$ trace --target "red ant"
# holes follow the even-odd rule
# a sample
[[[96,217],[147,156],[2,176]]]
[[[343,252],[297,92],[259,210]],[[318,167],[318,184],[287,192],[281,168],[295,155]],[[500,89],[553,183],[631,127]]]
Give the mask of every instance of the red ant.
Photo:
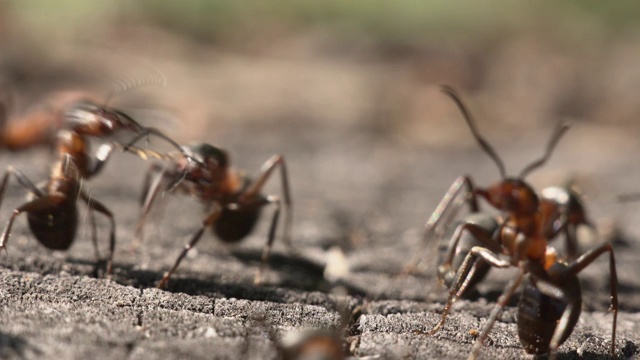
[[[100,259],[96,237],[94,210],[99,212],[108,217],[111,223],[109,255],[107,265],[107,274],[112,274],[113,253],[115,249],[115,222],[112,212],[100,202],[90,197],[82,188],[82,180],[87,179],[97,174],[108,159],[113,147],[109,144],[105,144],[100,147],[92,164],[87,154],[88,144],[85,138],[69,130],[60,130],[57,134],[57,148],[58,160],[52,165],[50,179],[41,188],[35,185],[20,171],[12,167],[8,168],[0,185],[0,201],[2,200],[10,175],[14,175],[20,184],[31,192],[30,200],[14,210],[0,238],[0,249],[5,249],[16,217],[26,212],[28,216],[29,227],[38,241],[47,248],[54,250],[67,250],[72,244],[76,234],[78,219],[76,202],[79,197],[88,205],[93,231],[93,239],[96,258]]]
[[[62,128],[56,130],[55,140],[57,160],[52,166],[48,182],[42,187],[37,187],[20,171],[12,167],[8,168],[0,185],[0,202],[5,191],[9,176],[13,174],[21,185],[30,191],[32,198],[26,203],[15,209],[7,225],[0,238],[0,249],[5,248],[14,222],[17,216],[24,212],[28,214],[29,227],[38,241],[46,247],[55,250],[65,250],[70,247],[75,237],[78,219],[76,202],[79,197],[87,204],[92,223],[94,247],[99,259],[93,210],[97,211],[108,217],[111,223],[110,247],[106,273],[112,274],[113,253],[115,246],[115,223],[111,211],[82,190],[82,180],[90,178],[98,173],[108,159],[113,149],[113,144],[103,144],[99,149],[93,162],[88,154],[89,144],[89,137],[106,137],[121,129],[134,132],[140,138],[153,134],[165,140],[182,151],[181,147],[174,141],[156,129],[143,127],[126,114],[118,110],[100,106],[87,102],[77,102],[65,113]],[[195,161],[190,155],[185,153],[185,162]],[[27,142],[27,138],[16,138],[17,144],[26,145],[20,143],[20,139]],[[37,127],[39,124],[25,124],[25,126]],[[29,137],[29,141],[38,137]]]
[[[110,136],[119,131],[127,130],[141,137],[151,135],[157,136],[166,141],[178,150],[182,151],[180,145],[156,128],[143,126],[136,121],[127,114],[117,109],[98,104],[79,93],[74,92],[60,97],[69,104],[62,112],[57,106],[52,110],[39,110],[31,113],[21,120],[8,122],[9,104],[10,100],[6,99],[0,104],[0,144],[10,150],[19,150],[36,145],[48,144],[55,141],[55,135],[58,130],[67,129],[80,135],[103,138]]]
[[[526,175],[546,162],[557,143],[568,127],[560,125],[554,133],[543,157],[528,165],[517,178],[507,177],[501,160],[495,151],[479,133],[469,112],[454,90],[443,86],[442,91],[453,100],[461,112],[479,146],[495,161],[503,180],[487,188],[474,188],[469,177],[460,177],[451,186],[427,223],[427,238],[452,206],[461,189],[466,188],[469,205],[473,211],[478,211],[477,197],[483,198],[495,208],[505,214],[505,218],[496,231],[487,231],[488,227],[467,221],[458,229],[468,231],[480,245],[471,247],[457,271],[449,290],[449,296],[440,320],[432,330],[422,334],[433,335],[443,326],[454,302],[461,296],[472,283],[477,269],[476,265],[479,258],[491,266],[501,268],[516,267],[518,272],[505,289],[494,308],[486,325],[474,344],[469,359],[475,359],[501,311],[527,275],[526,285],[521,296],[518,309],[518,325],[520,341],[528,353],[550,353],[551,358],[555,357],[556,350],[568,337],[575,326],[581,311],[581,292],[577,274],[605,252],[609,253],[611,293],[611,308],[613,316],[611,355],[615,358],[615,337],[618,307],[617,289],[618,284],[613,251],[610,243],[605,243],[586,252],[576,260],[568,264],[558,260],[554,249],[548,246],[549,235],[556,233],[569,222],[568,216],[562,222],[558,206],[545,206],[533,189],[523,180]],[[541,313],[540,308],[554,307],[554,313]],[[458,245],[453,242],[450,250]]]
[[[168,167],[158,164],[153,164],[147,173],[143,186],[142,209],[136,232],[136,238],[140,240],[145,221],[155,199],[160,192],[167,192],[176,189],[195,197],[204,204],[207,212],[200,227],[185,246],[170,270],[163,275],[157,288],[164,288],[188,251],[197,244],[206,228],[210,227],[220,240],[231,243],[239,242],[252,231],[264,206],[271,204],[276,206],[262,256],[262,262],[255,278],[256,283],[261,282],[262,267],[268,259],[275,235],[281,207],[285,209],[285,229],[283,240],[287,246],[291,248],[290,238],[291,218],[291,201],[285,159],[280,155],[274,155],[263,164],[261,173],[255,181],[231,168],[228,153],[222,149],[203,143],[183,147],[183,151],[199,162],[191,161],[181,154],[161,154],[131,146],[141,137],[139,136],[124,148],[144,158],[152,156],[169,161]],[[274,170],[280,167],[283,197],[283,206],[278,196],[271,195],[263,196],[260,192]]]
[[[566,260],[572,261],[577,259],[579,251],[578,247],[577,230],[579,226],[584,225],[595,231],[595,227],[587,217],[585,210],[579,195],[570,185],[563,187],[547,187],[542,190],[540,196],[540,207],[544,213],[553,215],[547,217],[547,224],[542,228],[547,229],[546,237],[550,240],[555,239],[560,233],[565,233],[565,240]],[[452,284],[457,270],[472,247],[484,245],[468,231],[469,226],[482,228],[486,234],[493,234],[500,229],[501,217],[496,215],[478,211],[467,215],[461,221],[454,224],[455,230],[449,239],[449,243],[443,256],[438,262],[437,275],[439,281],[448,287]],[[469,280],[468,290],[472,288],[485,277],[490,269],[489,265],[481,259],[477,259],[473,266],[475,268],[473,278]],[[434,224],[428,225],[423,241],[428,241],[435,226]],[[493,251],[500,252],[500,248],[495,247]],[[412,263],[409,268],[417,266]]]

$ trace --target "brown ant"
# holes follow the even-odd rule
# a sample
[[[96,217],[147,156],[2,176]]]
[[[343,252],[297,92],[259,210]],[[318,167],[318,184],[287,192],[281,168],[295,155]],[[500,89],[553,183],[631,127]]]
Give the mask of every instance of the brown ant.
[[[350,337],[350,331],[349,326],[362,314],[363,306],[357,306],[350,311],[346,299],[344,299],[337,304],[340,309],[340,323],[339,327],[334,329],[322,328],[309,328],[288,333],[284,336],[278,337],[272,327],[268,331],[269,336],[276,345],[280,359],[285,360],[323,359],[330,360],[343,360],[352,352],[359,339]]]
[[[101,144],[93,162],[88,154],[89,146],[89,137],[106,137],[119,130],[127,130],[137,134],[137,139],[153,134],[163,139],[182,151],[181,147],[173,140],[154,128],[143,127],[122,111],[97,105],[90,102],[82,101],[76,103],[65,113],[62,127],[55,131],[56,162],[52,165],[49,180],[43,187],[37,187],[20,171],[12,167],[8,168],[0,184],[0,203],[7,185],[9,176],[13,174],[21,185],[30,191],[31,197],[28,202],[15,209],[5,229],[0,237],[0,249],[5,248],[14,222],[17,216],[24,212],[28,214],[29,227],[39,242],[51,250],[68,250],[76,235],[78,218],[76,202],[79,197],[87,204],[92,224],[94,245],[96,258],[100,258],[96,238],[94,210],[106,215],[111,222],[110,244],[107,268],[107,274],[112,274],[113,253],[115,248],[115,223],[111,211],[82,190],[82,181],[93,177],[100,171],[112,152],[114,144]],[[189,155],[185,153],[185,162],[198,162]],[[17,144],[22,145],[20,139],[26,142],[25,138],[16,138]],[[36,127],[40,124],[33,123],[24,125]],[[37,136],[27,139],[35,140]]]
[[[325,330],[315,329],[312,329],[298,333],[289,335],[282,340],[278,345],[279,352],[282,360],[324,359],[331,360],[340,360],[345,359],[344,341],[338,335],[335,330],[323,329]]]
[[[585,209],[580,196],[574,188],[570,186],[563,187],[548,187],[543,189],[540,194],[540,206],[544,213],[554,215],[547,217],[547,224],[543,227],[548,230],[545,236],[550,240],[554,239],[561,233],[565,234],[566,261],[572,261],[577,259],[579,251],[578,247],[577,230],[579,226],[584,225],[595,231],[595,227],[587,217]],[[484,245],[467,230],[469,225],[481,228],[488,234],[493,234],[500,229],[501,217],[488,213],[479,211],[467,215],[461,221],[454,224],[455,230],[451,236],[443,257],[439,260],[437,268],[437,276],[440,282],[449,287],[453,281],[457,270],[472,247]],[[484,278],[490,269],[489,264],[478,258],[474,265],[473,278],[469,280],[468,290],[472,288]],[[429,237],[430,233],[427,233],[425,239]],[[497,248],[493,251],[500,252]],[[431,228],[427,227],[427,231]]]
[[[181,153],[173,154],[161,154],[147,150],[142,150],[131,146],[140,136],[124,148],[144,158],[151,156],[169,161],[169,165],[152,164],[146,176],[143,187],[142,208],[136,231],[136,238],[141,240],[144,223],[157,195],[161,192],[168,192],[176,189],[195,197],[204,204],[207,212],[200,227],[185,246],[170,270],[163,275],[157,287],[164,288],[186,254],[200,239],[206,228],[210,227],[221,241],[229,243],[239,242],[252,231],[263,207],[270,204],[276,205],[262,256],[262,262],[255,278],[256,283],[261,282],[262,269],[268,258],[274,240],[281,207],[285,209],[285,230],[282,241],[291,249],[290,237],[291,219],[291,200],[285,160],[282,155],[274,155],[263,164],[261,174],[253,181],[245,175],[238,172],[231,167],[228,154],[224,150],[205,143],[184,146],[182,151],[199,162],[191,161]],[[260,194],[261,190],[276,168],[280,168],[283,201],[277,196]]]
[[[99,105],[87,99],[77,99],[62,113],[47,113],[39,111],[31,114],[21,121],[6,123],[7,111],[0,107],[0,122],[3,127],[1,141],[4,147],[14,151],[37,145],[46,144],[55,141],[55,134],[58,130],[66,129],[81,135],[101,138],[110,136],[121,130],[129,131],[139,136],[155,135],[166,141],[178,150],[182,150],[179,144],[156,128],[142,126],[127,114],[117,109]]]
[[[479,133],[470,114],[454,90],[443,86],[442,91],[453,100],[461,111],[466,122],[479,145],[497,164],[503,180],[487,188],[474,188],[469,177],[460,177],[453,184],[427,223],[427,238],[453,204],[461,189],[466,187],[469,205],[473,211],[478,211],[477,197],[482,197],[505,216],[495,232],[487,231],[487,227],[468,222],[463,223],[462,229],[468,231],[480,245],[471,247],[458,268],[449,290],[449,296],[440,320],[432,330],[418,333],[433,335],[443,326],[454,302],[465,292],[474,279],[477,260],[481,259],[491,266],[501,268],[517,267],[518,274],[509,282],[494,308],[487,323],[474,344],[469,359],[475,359],[501,311],[528,274],[518,308],[518,325],[520,341],[528,353],[549,353],[553,359],[558,347],[566,340],[575,326],[581,311],[581,292],[577,274],[604,253],[609,252],[611,299],[611,310],[613,315],[611,354],[615,358],[615,340],[618,306],[617,288],[618,284],[613,251],[609,242],[588,251],[569,264],[559,261],[554,249],[548,246],[549,235],[564,227],[556,222],[561,218],[558,207],[546,207],[532,188],[523,180],[526,175],[546,162],[558,141],[568,127],[560,125],[554,133],[543,157],[528,165],[517,178],[507,177],[501,160],[495,151]],[[540,310],[554,307],[552,312]],[[457,244],[453,242],[451,246],[456,249]]]
[[[115,249],[115,222],[112,212],[101,203],[86,193],[82,188],[82,180],[87,179],[97,174],[108,159],[114,146],[110,144],[103,144],[97,152],[93,164],[88,155],[88,144],[85,138],[74,132],[67,130],[57,131],[56,142],[58,158],[51,168],[51,174],[49,179],[44,185],[39,187],[33,184],[26,175],[12,167],[8,168],[0,184],[0,203],[4,194],[10,175],[14,175],[20,185],[30,191],[29,201],[14,210],[0,238],[0,249],[5,249],[15,220],[22,213],[27,213],[29,226],[36,239],[47,248],[54,250],[67,250],[73,242],[77,230],[78,216],[76,203],[78,198],[82,199],[88,206],[93,230],[93,240],[97,258],[99,258],[95,227],[94,210],[99,212],[108,217],[111,223],[109,253],[107,265],[107,274],[112,274],[113,253]]]

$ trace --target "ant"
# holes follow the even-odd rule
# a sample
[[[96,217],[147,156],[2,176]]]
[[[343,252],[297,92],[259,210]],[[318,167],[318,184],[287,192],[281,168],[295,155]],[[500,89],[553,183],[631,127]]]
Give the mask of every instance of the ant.
[[[114,146],[110,144],[103,144],[99,149],[93,162],[88,155],[88,144],[85,138],[74,132],[67,130],[59,130],[56,137],[57,160],[51,167],[50,178],[44,185],[39,187],[33,184],[29,178],[18,170],[9,166],[0,184],[0,203],[3,197],[10,175],[14,176],[20,185],[30,191],[30,196],[28,201],[14,210],[4,230],[0,236],[0,250],[6,248],[14,221],[22,213],[27,213],[29,226],[36,239],[44,246],[52,250],[67,250],[72,244],[76,234],[78,222],[78,213],[76,203],[78,198],[82,199],[88,206],[93,231],[93,240],[96,258],[100,258],[97,244],[94,211],[98,211],[107,217],[111,224],[109,242],[109,254],[107,264],[107,274],[112,275],[113,254],[115,249],[115,222],[112,212],[100,202],[88,195],[82,188],[82,181],[95,175],[100,171],[112,152]]]
[[[229,243],[239,242],[252,231],[259,217],[261,209],[267,205],[274,205],[275,209],[264,249],[261,257],[262,263],[256,274],[255,283],[261,283],[262,268],[268,259],[275,235],[281,208],[285,210],[285,229],[283,240],[291,250],[290,231],[292,222],[291,213],[292,206],[285,160],[282,155],[274,155],[263,164],[260,175],[254,180],[232,168],[226,151],[206,143],[200,143],[182,147],[183,153],[179,153],[160,154],[152,151],[140,149],[132,146],[140,137],[140,135],[125,147],[125,151],[133,152],[145,159],[151,156],[168,161],[169,165],[152,164],[146,175],[143,186],[142,206],[141,213],[136,230],[136,239],[141,239],[145,221],[158,194],[178,190],[194,197],[204,204],[206,213],[200,227],[185,246],[170,270],[164,274],[157,288],[164,288],[186,254],[200,239],[206,228],[210,227],[221,241]],[[274,195],[261,195],[261,190],[276,168],[280,169],[283,200]],[[184,154],[198,161],[190,161]]]
[[[143,126],[123,111],[104,105],[99,105],[78,93],[72,93],[67,95],[65,99],[70,104],[62,111],[58,109],[47,111],[36,111],[30,114],[21,121],[8,122],[9,106],[10,100],[6,99],[0,103],[0,125],[2,129],[0,136],[0,142],[2,146],[10,150],[18,150],[33,146],[55,142],[55,135],[58,130],[67,129],[81,135],[101,138],[110,136],[122,130],[129,131],[140,137],[154,135],[164,140],[177,149],[183,151],[179,144],[156,128]]]
[[[338,335],[335,330],[321,329],[311,329],[302,332],[289,335],[280,341],[278,345],[278,349],[282,360],[320,359],[337,360],[341,360],[345,359],[345,353],[344,342]]]
[[[57,159],[51,167],[49,181],[42,187],[36,186],[20,171],[12,167],[8,168],[0,184],[0,204],[10,176],[14,175],[18,182],[32,193],[29,201],[15,209],[0,238],[0,249],[5,249],[15,218],[26,211],[28,215],[29,226],[39,243],[52,250],[67,250],[71,245],[76,235],[78,219],[76,202],[79,197],[88,205],[93,232],[93,239],[96,258],[100,258],[97,244],[95,219],[93,211],[97,211],[108,217],[111,223],[109,255],[107,265],[107,274],[112,275],[113,255],[115,248],[115,222],[112,212],[100,202],[90,197],[82,188],[82,182],[98,174],[108,159],[115,144],[101,144],[93,160],[89,156],[89,137],[106,137],[119,130],[127,130],[136,134],[140,138],[153,134],[163,139],[179,149],[183,150],[176,142],[155,128],[143,127],[124,112],[84,101],[77,102],[65,113],[62,127],[56,130],[54,141]],[[187,153],[184,160],[190,162],[197,161]],[[39,124],[26,124],[35,127]]]
[[[483,151],[491,157],[499,169],[502,180],[487,188],[474,187],[470,178],[465,176],[458,178],[451,186],[427,223],[427,237],[450,208],[462,188],[466,187],[467,200],[472,210],[478,212],[477,197],[483,198],[496,209],[505,214],[496,231],[487,231],[489,227],[466,221],[458,231],[467,230],[480,245],[471,247],[456,271],[440,321],[428,332],[419,331],[420,334],[433,335],[443,326],[454,302],[462,295],[475,279],[477,261],[481,259],[490,266],[500,268],[517,267],[518,273],[507,285],[494,308],[487,323],[475,342],[468,359],[475,359],[502,309],[524,280],[525,284],[518,306],[518,332],[520,341],[527,352],[537,354],[550,353],[550,358],[554,358],[558,348],[569,336],[576,324],[581,312],[582,295],[577,275],[601,255],[608,252],[609,256],[611,296],[611,310],[613,315],[611,354],[615,358],[615,341],[618,306],[618,284],[613,250],[611,244],[607,242],[588,251],[575,260],[567,264],[559,259],[554,249],[548,246],[549,235],[556,233],[565,227],[570,217],[562,218],[560,208],[544,206],[544,202],[524,180],[526,175],[546,162],[558,141],[569,127],[559,124],[548,144],[544,156],[525,167],[518,177],[507,177],[503,163],[495,151],[477,130],[474,120],[456,92],[447,86],[441,90],[456,103],[473,135]],[[449,248],[457,248],[454,240]]]
[[[347,300],[339,300],[338,306],[340,310],[340,322],[339,327],[334,329],[324,328],[309,328],[288,333],[284,336],[278,337],[272,327],[268,330],[268,334],[271,339],[276,345],[280,359],[285,360],[320,359],[335,360],[342,360],[347,358],[353,350],[355,343],[360,340],[350,337],[351,331],[349,327],[362,313],[363,307],[359,305],[349,311]]]
[[[595,227],[586,215],[585,209],[579,194],[572,186],[556,187],[545,187],[540,194],[540,207],[544,213],[553,215],[546,217],[547,223],[542,227],[547,230],[545,236],[550,240],[555,239],[559,234],[564,233],[565,237],[566,261],[573,261],[577,259],[579,251],[578,247],[577,228],[582,225],[589,227],[595,233]],[[437,276],[439,281],[448,287],[452,285],[457,270],[473,246],[484,246],[470,231],[468,227],[480,227],[487,234],[494,234],[500,227],[501,217],[484,212],[477,211],[469,214],[454,225],[455,230],[451,236],[446,251],[439,261],[437,268]],[[479,258],[473,265],[475,269],[473,277],[470,281],[468,289],[472,288],[485,277],[490,269],[490,265]],[[427,242],[435,225],[427,226],[427,230],[423,241]],[[496,248],[492,250],[500,253],[500,249]]]

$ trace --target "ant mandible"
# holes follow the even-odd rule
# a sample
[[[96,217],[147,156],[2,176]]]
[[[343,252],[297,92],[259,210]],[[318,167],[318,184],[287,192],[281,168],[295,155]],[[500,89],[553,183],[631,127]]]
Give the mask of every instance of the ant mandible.
[[[515,178],[507,177],[502,161],[494,150],[476,129],[474,120],[454,90],[443,86],[442,91],[451,98],[459,108],[476,141],[498,166],[502,180],[487,188],[474,188],[469,177],[457,178],[427,223],[427,237],[452,206],[461,189],[466,186],[469,205],[473,211],[478,211],[477,197],[483,198],[495,208],[505,214],[505,219],[494,232],[488,232],[486,226],[479,226],[471,222],[465,222],[462,228],[470,233],[482,245],[471,247],[457,271],[449,290],[449,296],[440,320],[432,330],[418,333],[433,335],[443,326],[454,302],[465,292],[472,282],[476,268],[475,263],[480,259],[493,267],[503,268],[514,267],[518,269],[517,275],[509,282],[494,308],[487,323],[475,342],[468,359],[475,359],[502,309],[528,274],[518,309],[518,320],[519,338],[528,353],[549,353],[553,359],[558,347],[568,338],[578,320],[581,309],[581,292],[577,274],[604,253],[609,253],[611,296],[611,310],[613,314],[611,355],[615,357],[615,337],[618,307],[617,289],[618,284],[613,251],[610,243],[605,243],[586,252],[576,260],[568,264],[559,260],[554,249],[548,246],[549,235],[555,232],[551,229],[560,217],[558,207],[549,208],[541,205],[540,199],[532,188],[523,180],[526,175],[546,162],[558,141],[568,127],[560,125],[554,133],[543,157],[530,164]],[[556,312],[541,314],[540,308],[551,303]]]
[[[291,249],[290,232],[292,221],[291,210],[292,206],[286,164],[283,155],[274,155],[263,164],[261,174],[253,181],[245,175],[238,172],[231,167],[228,154],[224,150],[205,143],[201,143],[183,147],[184,151],[199,162],[190,161],[181,154],[160,154],[152,151],[139,149],[131,145],[139,139],[135,139],[124,149],[145,158],[151,156],[169,161],[169,165],[152,164],[146,176],[143,187],[142,208],[136,231],[136,239],[141,239],[146,218],[155,200],[159,193],[179,190],[196,198],[205,205],[207,212],[200,227],[185,246],[170,270],[164,274],[157,288],[164,288],[188,251],[198,243],[206,228],[210,227],[220,240],[230,243],[241,241],[252,231],[264,206],[272,204],[275,208],[266,242],[261,259],[261,265],[255,276],[255,283],[260,283],[263,267],[268,259],[275,235],[281,208],[284,208],[285,219],[283,241]],[[280,169],[283,199],[273,195],[262,195],[261,190],[276,168]]]

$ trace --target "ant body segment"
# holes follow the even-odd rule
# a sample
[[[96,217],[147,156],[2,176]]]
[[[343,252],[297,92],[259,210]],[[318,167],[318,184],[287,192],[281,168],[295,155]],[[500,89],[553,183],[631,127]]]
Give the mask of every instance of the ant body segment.
[[[475,359],[501,311],[522,282],[526,281],[518,308],[518,328],[520,341],[527,352],[538,354],[549,353],[553,359],[558,348],[570,335],[580,315],[582,298],[577,275],[601,255],[609,252],[611,304],[613,315],[611,355],[615,358],[615,341],[618,304],[618,284],[612,247],[608,242],[588,251],[568,264],[558,259],[554,249],[548,246],[549,238],[578,223],[589,223],[583,218],[571,217],[578,212],[559,196],[540,196],[523,180],[526,175],[546,162],[560,138],[568,128],[562,125],[557,128],[547,146],[544,156],[530,164],[515,178],[506,176],[504,165],[494,150],[479,133],[470,114],[454,90],[443,86],[442,91],[453,100],[461,111],[476,141],[498,166],[502,180],[487,188],[474,187],[470,177],[459,177],[451,186],[427,223],[425,238],[429,238],[445,215],[455,207],[455,201],[462,188],[466,189],[466,199],[472,212],[478,212],[477,197],[482,198],[503,214],[501,221],[493,223],[477,223],[466,221],[458,227],[449,245],[449,255],[438,269],[439,278],[451,280],[448,299],[439,322],[429,332],[417,332],[421,334],[433,335],[443,326],[454,302],[477,280],[476,276],[483,271],[479,260],[492,267],[502,268],[517,267],[518,273],[505,288],[493,310],[487,323],[474,344],[468,359]],[[460,238],[463,231],[468,231],[477,243],[465,245],[460,249]],[[540,311],[553,306],[554,312]],[[458,250],[458,258],[452,255]]]
[[[261,174],[253,180],[231,168],[228,154],[224,150],[205,143],[184,146],[182,151],[199,161],[191,161],[181,154],[162,154],[133,147],[134,140],[124,149],[145,158],[151,156],[166,160],[170,165],[153,164],[147,173],[143,187],[142,208],[136,231],[136,238],[141,239],[146,218],[155,200],[159,193],[175,190],[181,191],[194,197],[204,204],[207,212],[200,227],[185,246],[170,270],[165,272],[157,287],[164,288],[188,251],[198,243],[206,228],[210,228],[222,242],[238,243],[252,231],[259,217],[261,209],[267,205],[274,205],[275,209],[264,249],[262,255],[262,262],[255,278],[256,283],[261,282],[262,268],[268,259],[275,235],[281,208],[284,207],[285,219],[283,241],[291,248],[290,238],[291,218],[291,200],[285,160],[282,155],[274,155],[263,164]],[[280,169],[283,199],[273,195],[262,195],[261,190],[276,168]]]

